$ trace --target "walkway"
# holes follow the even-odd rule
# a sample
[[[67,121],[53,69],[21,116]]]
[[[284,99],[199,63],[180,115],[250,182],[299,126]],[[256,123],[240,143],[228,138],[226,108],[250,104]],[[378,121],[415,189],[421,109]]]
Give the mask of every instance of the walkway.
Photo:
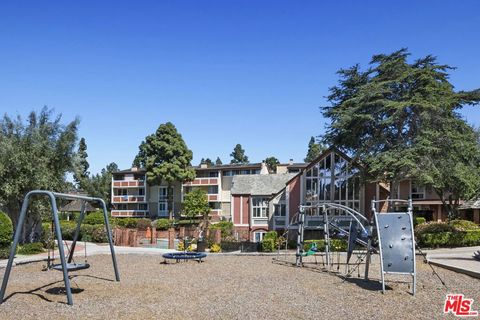
[[[427,251],[427,260],[433,265],[434,265],[469,275],[473,277],[480,278],[480,261],[475,260],[473,257],[474,252],[480,250],[480,246],[475,247],[467,247],[453,248],[449,249],[447,248],[431,250]]]
[[[83,260],[85,253],[85,249],[84,245],[86,244],[87,253],[87,257],[89,256],[101,254],[110,254],[110,248],[108,244],[97,244],[88,242],[86,243],[82,242],[81,244],[77,243],[74,256],[78,262]],[[172,252],[176,250],[152,248],[136,247],[125,247],[115,246],[115,254],[131,254],[154,255],[160,255],[167,252]],[[14,260],[14,265],[40,261],[46,261],[48,258],[48,253],[44,252],[36,255],[19,255],[17,254]],[[9,259],[0,260],[0,269],[5,268]],[[59,254],[57,248],[55,255],[56,260],[59,261]],[[71,241],[67,241],[68,245],[71,246]],[[69,254],[65,248],[65,255]]]

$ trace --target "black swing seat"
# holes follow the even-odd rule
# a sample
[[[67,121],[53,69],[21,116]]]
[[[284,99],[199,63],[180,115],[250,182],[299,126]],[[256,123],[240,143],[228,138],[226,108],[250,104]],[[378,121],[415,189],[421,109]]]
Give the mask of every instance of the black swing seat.
[[[66,263],[67,271],[73,271],[82,270],[90,268],[90,264],[86,263]],[[62,271],[62,264],[54,264],[56,265],[52,265],[52,269],[59,270],[57,271]]]

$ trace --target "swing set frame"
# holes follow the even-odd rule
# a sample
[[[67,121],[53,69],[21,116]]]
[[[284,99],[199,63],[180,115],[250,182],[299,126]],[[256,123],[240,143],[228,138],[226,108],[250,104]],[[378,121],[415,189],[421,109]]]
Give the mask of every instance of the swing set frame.
[[[100,198],[89,197],[83,196],[59,193],[42,190],[33,190],[26,194],[23,202],[12,245],[7,265],[0,290],[0,304],[4,303],[4,297],[17,247],[19,242],[25,220],[29,203],[32,196],[47,196],[50,201],[55,234],[57,241],[60,258],[60,263],[55,269],[63,272],[63,277],[68,305],[73,305],[73,300],[69,276],[67,272],[88,268],[89,264],[71,264],[76,245],[80,232],[80,227],[85,215],[86,202],[96,203],[100,204],[103,211],[106,232],[109,244],[116,281],[120,281],[119,275],[108,217],[106,205],[104,200]],[[65,255],[63,244],[61,229],[59,221],[56,199],[77,200],[82,200],[82,209],[77,224],[72,244],[68,254],[68,259]]]

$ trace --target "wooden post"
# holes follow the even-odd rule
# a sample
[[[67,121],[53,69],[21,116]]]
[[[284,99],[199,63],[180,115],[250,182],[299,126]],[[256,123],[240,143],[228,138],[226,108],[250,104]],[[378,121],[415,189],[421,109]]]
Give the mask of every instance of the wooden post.
[[[175,249],[175,244],[174,239],[175,241],[175,229],[173,228],[169,228],[168,231],[168,248],[171,249]]]

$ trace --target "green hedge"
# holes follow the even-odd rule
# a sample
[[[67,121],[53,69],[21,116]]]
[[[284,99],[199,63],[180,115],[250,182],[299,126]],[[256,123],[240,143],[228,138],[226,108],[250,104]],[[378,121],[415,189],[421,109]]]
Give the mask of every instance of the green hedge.
[[[156,229],[159,230],[167,230],[173,225],[173,221],[172,221],[168,219],[159,219],[155,221],[154,221],[153,225],[155,225]]]
[[[0,259],[4,259],[8,258],[13,237],[13,225],[11,219],[4,213],[0,211]]]
[[[0,247],[3,247],[10,246],[11,243],[13,238],[13,225],[11,219],[4,213],[0,211]]]
[[[480,230],[471,230],[467,231],[442,232],[432,233],[425,233],[417,234],[417,239],[420,246],[428,247],[432,248],[441,247],[461,247],[476,246],[480,245]]]
[[[40,253],[44,251],[43,247],[43,243],[39,242],[35,243],[31,243],[20,245],[19,249],[18,250],[18,254],[25,255],[31,255]]]
[[[116,226],[124,228],[136,228],[137,224],[137,218],[115,218],[114,223]]]
[[[273,238],[264,238],[261,243],[261,248],[263,252],[271,252],[275,251],[276,248],[275,241]]]
[[[143,231],[147,230],[147,229],[152,227],[152,222],[150,219],[144,218],[137,218],[136,228]]]
[[[414,226],[418,226],[417,225],[426,223],[426,219],[423,217],[415,217],[413,222]]]
[[[107,234],[106,233],[104,224],[90,225],[86,224],[84,225],[82,224],[80,229],[79,240],[92,242],[103,243],[108,242]],[[60,224],[62,235],[63,240],[73,240],[76,228],[76,223],[68,221],[61,221]],[[55,238],[51,233],[51,223],[42,223],[42,234],[41,241],[46,248],[51,248],[52,245],[51,241]]]
[[[96,212],[92,212],[86,215],[82,223],[82,224],[95,225],[99,224],[103,224],[105,223],[103,211],[94,211]],[[112,219],[109,213],[108,213],[107,215],[109,219],[110,224]]]

